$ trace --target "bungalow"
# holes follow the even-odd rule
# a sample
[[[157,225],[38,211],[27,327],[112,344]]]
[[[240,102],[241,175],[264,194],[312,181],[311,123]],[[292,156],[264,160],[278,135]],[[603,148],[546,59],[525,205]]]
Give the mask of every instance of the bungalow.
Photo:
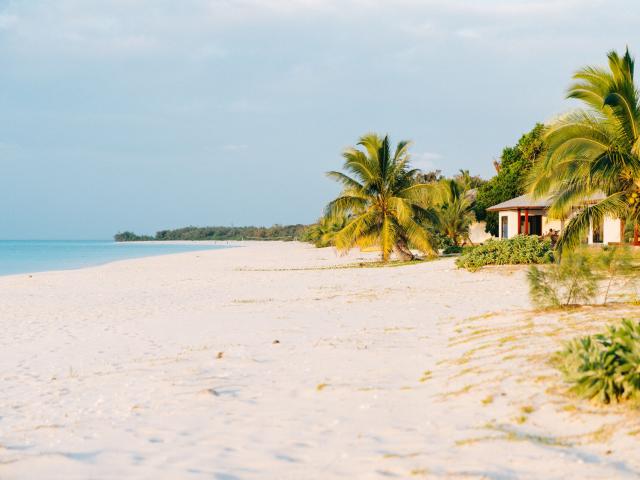
[[[522,195],[488,208],[487,211],[498,212],[499,218],[499,238],[503,239],[510,238],[520,234],[531,235],[545,235],[563,231],[565,220],[555,219],[548,216],[548,210],[551,204],[550,199],[542,199],[534,200],[528,195]],[[600,244],[619,243],[622,237],[621,232],[624,227],[620,219],[606,218],[598,225],[591,225],[585,243],[592,244]],[[586,203],[593,203],[605,197],[600,195],[594,195]]]

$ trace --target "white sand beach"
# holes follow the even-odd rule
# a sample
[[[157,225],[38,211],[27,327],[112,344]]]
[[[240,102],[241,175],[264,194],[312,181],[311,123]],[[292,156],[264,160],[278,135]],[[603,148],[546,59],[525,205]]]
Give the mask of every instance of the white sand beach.
[[[524,268],[488,268],[474,274],[456,269],[452,259],[392,268],[325,268],[357,262],[374,255],[357,253],[340,257],[334,251],[297,243],[248,243],[239,248],[122,261],[89,269],[0,277],[0,479],[66,478],[119,479],[376,479],[381,478],[524,479],[611,479],[640,477],[640,414],[627,408],[595,406],[567,395],[561,376],[548,362],[565,338],[602,329],[606,323],[638,312],[629,306],[578,309],[564,312],[534,312],[529,305]]]

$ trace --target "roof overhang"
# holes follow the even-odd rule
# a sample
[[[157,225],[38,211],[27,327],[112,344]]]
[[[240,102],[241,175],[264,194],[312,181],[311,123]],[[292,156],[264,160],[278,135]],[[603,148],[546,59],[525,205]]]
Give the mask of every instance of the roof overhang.
[[[547,210],[550,206],[531,205],[527,205],[505,206],[501,207],[500,204],[492,207],[487,208],[486,211],[492,212],[505,211],[529,210]]]

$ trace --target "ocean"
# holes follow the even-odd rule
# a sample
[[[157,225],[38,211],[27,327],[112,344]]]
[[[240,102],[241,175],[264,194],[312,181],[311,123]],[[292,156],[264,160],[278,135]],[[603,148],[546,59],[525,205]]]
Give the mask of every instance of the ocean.
[[[186,252],[227,248],[231,248],[224,245],[202,244],[131,243],[118,243],[111,241],[26,241],[0,240],[0,275],[6,275],[57,270],[67,270],[99,265],[120,260]]]

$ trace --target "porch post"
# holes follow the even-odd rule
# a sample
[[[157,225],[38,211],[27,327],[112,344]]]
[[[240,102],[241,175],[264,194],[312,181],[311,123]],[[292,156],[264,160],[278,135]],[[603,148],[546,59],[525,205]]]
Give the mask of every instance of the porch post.
[[[519,207],[517,210],[517,232],[519,236],[521,233],[521,210]]]
[[[529,209],[525,209],[525,235],[529,235]]]

